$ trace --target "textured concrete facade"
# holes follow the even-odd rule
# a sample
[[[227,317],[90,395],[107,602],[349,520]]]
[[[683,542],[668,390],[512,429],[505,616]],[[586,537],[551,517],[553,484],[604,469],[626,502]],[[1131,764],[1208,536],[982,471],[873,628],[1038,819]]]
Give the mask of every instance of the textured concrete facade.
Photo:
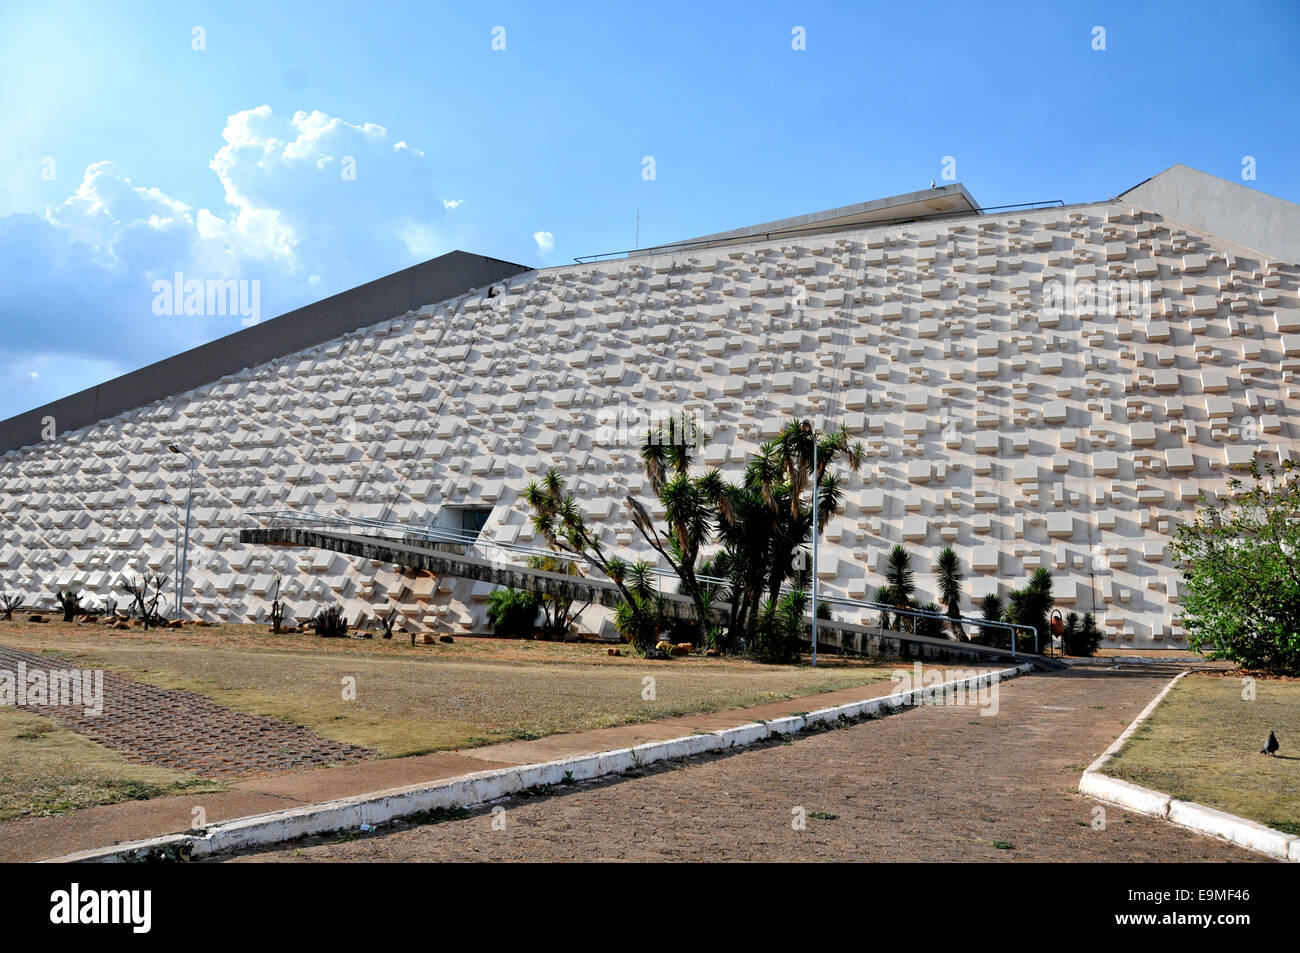
[[[335,553],[240,546],[247,511],[283,509],[429,524],[457,505],[493,507],[484,538],[535,544],[520,490],[552,466],[559,470],[611,547],[646,557],[621,501],[629,493],[650,502],[638,455],[639,434],[655,415],[691,411],[710,436],[698,460],[736,478],[749,454],[793,415],[846,426],[868,449],[865,469],[845,478],[846,512],[831,522],[818,569],[826,593],[871,598],[887,548],[900,541],[914,553],[919,598],[934,597],[931,561],[946,544],[955,547],[968,570],[968,613],[984,594],[1017,586],[1037,566],[1052,568],[1059,607],[1098,613],[1109,645],[1179,646],[1178,572],[1164,546],[1201,491],[1222,492],[1228,466],[1260,452],[1275,460],[1296,456],[1300,327],[1296,268],[1120,200],[1081,206],[978,215],[750,241],[533,271],[482,290],[419,308],[0,458],[0,589],[50,601],[55,589],[76,583],[102,599],[125,573],[171,572],[174,515],[149,500],[184,498],[184,458],[165,452],[176,441],[200,457],[190,555],[191,605],[206,618],[264,619],[277,572],[292,610],[305,616],[323,602],[341,601],[355,620],[399,603],[409,623],[446,631],[479,630],[490,583],[402,574]],[[581,627],[594,631],[608,611],[592,608]],[[874,612],[836,612],[845,622],[871,622]]]

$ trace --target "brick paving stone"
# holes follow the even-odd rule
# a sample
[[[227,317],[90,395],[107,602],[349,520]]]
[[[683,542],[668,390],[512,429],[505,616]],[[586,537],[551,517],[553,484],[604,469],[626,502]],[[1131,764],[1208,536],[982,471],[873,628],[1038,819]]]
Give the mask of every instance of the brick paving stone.
[[[318,766],[366,760],[379,757],[372,749],[325,739],[304,726],[231,709],[195,692],[163,688],[107,671],[103,675],[103,710],[99,715],[85,713],[83,705],[20,705],[21,710],[52,717],[69,729],[118,752],[131,761],[192,772],[207,778],[231,778],[304,766]],[[0,670],[16,671],[22,661],[29,672],[71,668],[66,661],[0,645]]]

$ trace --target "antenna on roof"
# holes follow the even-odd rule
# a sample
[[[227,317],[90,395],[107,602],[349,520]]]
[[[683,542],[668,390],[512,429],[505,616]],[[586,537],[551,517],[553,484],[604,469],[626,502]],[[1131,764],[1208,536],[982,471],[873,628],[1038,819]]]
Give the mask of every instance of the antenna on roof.
[[[636,211],[636,223],[634,237],[634,250],[639,249],[639,208]]]
[[[932,189],[936,187],[936,181],[933,179],[931,179],[928,187]]]

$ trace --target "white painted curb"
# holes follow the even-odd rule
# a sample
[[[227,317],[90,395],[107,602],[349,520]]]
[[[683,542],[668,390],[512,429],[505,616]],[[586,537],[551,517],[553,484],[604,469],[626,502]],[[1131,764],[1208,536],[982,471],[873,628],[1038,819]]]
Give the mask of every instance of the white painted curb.
[[[1190,672],[1184,671],[1170,681],[1109,748],[1085,770],[1077,788],[1081,794],[1142,814],[1159,818],[1194,831],[1212,836],[1284,861],[1300,862],[1300,838],[1234,815],[1192,802],[1180,800],[1130,782],[1102,774],[1103,769],[1178,682]]]
[[[196,858],[360,826],[378,824],[433,809],[475,806],[539,786],[592,779],[617,774],[651,763],[750,745],[776,736],[799,733],[810,726],[870,715],[911,704],[921,692],[970,691],[1027,673],[1034,665],[1026,663],[1007,669],[806,713],[648,744],[510,768],[486,770],[431,784],[424,783],[221,822],[195,833],[179,833],[70,854],[48,862],[121,862],[145,857],[154,852],[179,851]]]

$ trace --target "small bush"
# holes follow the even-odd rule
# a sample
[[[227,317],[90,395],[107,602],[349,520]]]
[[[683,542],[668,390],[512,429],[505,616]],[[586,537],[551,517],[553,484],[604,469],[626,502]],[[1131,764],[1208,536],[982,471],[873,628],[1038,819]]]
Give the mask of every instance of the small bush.
[[[311,625],[318,636],[325,637],[343,637],[347,635],[349,628],[340,606],[332,605],[320,611],[311,621]]]
[[[804,614],[808,607],[809,599],[808,593],[802,590],[790,590],[775,604],[769,599],[765,604],[759,618],[754,637],[747,647],[750,654],[758,661],[776,664],[787,664],[798,660],[801,648],[801,632]]]
[[[81,597],[79,593],[74,590],[64,590],[57,593],[57,598],[62,608],[64,622],[70,622],[74,620],[76,615],[81,611],[80,601]]]
[[[1090,657],[1096,654],[1103,637],[1091,613],[1085,613],[1081,621],[1077,613],[1071,612],[1065,617],[1062,638],[1063,650],[1070,656]]]
[[[167,581],[165,577],[157,574],[144,576],[138,581],[124,577],[119,585],[130,595],[132,602],[132,610],[141,621],[146,631],[152,626],[161,626],[165,621],[158,608],[163,589]]]
[[[945,622],[941,619],[929,616],[913,617],[915,633],[919,635],[937,639],[945,637]],[[942,613],[940,608],[935,602],[929,602],[919,606],[917,610],[937,614]]]
[[[636,609],[626,601],[620,603],[614,612],[614,624],[621,637],[639,652],[645,654],[649,657],[659,639],[659,633],[665,627],[656,599],[652,596],[644,597],[633,593],[633,598],[639,600]]]
[[[487,618],[493,629],[495,636],[525,638],[532,636],[537,630],[536,618],[540,607],[540,600],[537,593],[507,588],[493,590],[488,599]]]

